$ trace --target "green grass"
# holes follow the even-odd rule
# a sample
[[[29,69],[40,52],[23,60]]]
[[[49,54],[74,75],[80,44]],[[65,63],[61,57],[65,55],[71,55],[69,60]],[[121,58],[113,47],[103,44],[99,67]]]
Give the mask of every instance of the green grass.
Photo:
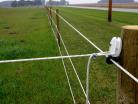
[[[63,68],[60,60],[58,61],[49,61],[27,62],[23,63],[1,64],[0,67],[0,104],[53,104],[65,102],[66,103],[71,101],[71,98],[65,96],[70,94],[69,92],[67,83]],[[32,8],[33,9],[29,8],[28,9],[24,8],[19,8],[21,9],[0,9],[0,60],[9,59],[29,58],[34,57],[38,57],[55,56],[59,55],[58,49],[55,40],[48,23],[47,19],[46,12],[44,9]]]
[[[107,12],[105,11],[94,10],[86,9],[63,8],[58,8],[60,9],[60,14],[79,30],[87,37],[103,50],[108,52],[109,43],[112,37],[117,36],[121,36],[121,27],[125,25],[137,25],[138,23],[138,14],[134,13],[113,12],[113,22],[109,23],[107,21]],[[116,102],[116,97],[117,77],[117,71],[114,65],[107,65],[105,61],[105,58],[97,58],[97,60],[93,61],[93,63],[91,67],[91,71],[90,76],[91,76],[90,81],[90,101],[94,103],[95,104],[115,104]],[[97,52],[98,51],[80,36],[66,25],[65,23],[61,21],[61,31],[62,37],[63,37],[68,49],[70,54],[81,54]],[[84,86],[85,86],[85,80],[86,76],[85,75],[86,70],[86,66],[88,58],[84,59],[74,59],[73,62],[74,62],[80,77],[82,81]],[[76,93],[75,94],[77,97],[77,101],[80,103],[85,103],[85,101],[84,97],[82,97],[82,93],[80,89],[76,86],[79,86],[75,84],[74,86]],[[69,77],[73,78],[75,77],[72,71]],[[76,79],[73,79],[72,83],[76,83]],[[82,98],[81,101],[80,99],[80,94]]]
[[[73,104],[66,79],[61,60],[52,60],[50,61],[26,62],[22,63],[0,64],[0,104],[64,104]],[[55,56],[59,55],[58,49],[55,41],[54,36],[48,23],[47,15],[45,10],[41,8],[17,8],[15,9],[0,9],[0,60],[37,57]],[[138,24],[138,14],[132,13],[113,12],[113,23],[108,23],[106,19],[107,11],[90,10],[84,9],[60,8],[60,14],[63,16],[92,41],[96,44],[102,49],[107,52],[110,40],[114,36],[120,36],[121,30],[121,26],[130,24],[131,25]],[[91,67],[90,78],[90,101],[95,104],[115,104],[116,100],[116,96],[117,74],[116,68],[112,65],[107,65],[104,58],[97,58],[93,63]],[[68,49],[70,54],[81,54],[97,52],[91,45],[75,32],[70,28],[62,21],[60,22],[61,28],[61,32],[66,45]],[[85,98],[77,81],[76,77],[70,64],[69,60],[65,60],[66,62],[67,69],[77,104],[85,104]],[[84,87],[85,87],[86,71],[86,67],[88,58],[78,58],[73,60],[76,68]],[[62,45],[61,46],[63,55],[66,55]]]

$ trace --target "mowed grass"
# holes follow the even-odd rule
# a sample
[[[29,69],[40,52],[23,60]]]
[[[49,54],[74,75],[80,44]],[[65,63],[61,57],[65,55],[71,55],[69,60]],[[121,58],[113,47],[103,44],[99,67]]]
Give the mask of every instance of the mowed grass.
[[[71,102],[71,98],[65,95],[70,95],[64,72],[61,61],[60,60],[54,61],[55,60],[51,61],[44,61],[30,62],[18,63],[0,64],[0,104],[61,104],[62,102],[67,103],[67,102]],[[56,56],[59,55],[58,49],[55,41],[54,36],[51,31],[51,29],[48,23],[46,12],[44,9],[34,8],[17,8],[15,9],[0,9],[0,60],[13,59],[25,58],[40,57]]]
[[[26,62],[22,63],[0,64],[0,104],[51,104],[73,104],[66,79],[61,60],[52,60],[50,61]],[[25,58],[38,57],[55,56],[59,55],[58,49],[55,41],[54,36],[49,25],[45,9],[41,8],[18,8],[14,9],[0,9],[0,59],[10,59]],[[91,10],[83,9],[64,8],[60,8],[60,14],[63,16],[78,29],[87,37],[105,51],[107,51],[109,46],[110,39],[114,36],[120,36],[121,30],[121,26],[130,24],[131,25],[138,24],[138,14],[132,13],[113,12],[113,23],[108,23],[106,19],[107,13],[106,11]],[[90,78],[90,102],[96,104],[115,104],[116,100],[117,73],[116,68],[112,65],[107,65],[104,58],[98,58],[92,61],[91,67]],[[60,21],[61,29],[61,33],[70,54],[86,54],[88,53],[99,52],[94,48],[86,41],[80,36],[70,28],[62,21]],[[77,104],[85,104],[85,98],[80,87],[73,70],[68,59],[65,60],[67,69]],[[73,61],[84,87],[85,87],[86,75],[86,69],[88,58],[77,58],[72,60]],[[65,51],[61,44],[62,54],[66,55]]]
[[[60,14],[74,26],[88,38],[104,51],[108,51],[108,50],[110,43],[111,38],[115,36],[121,36],[121,27],[125,25],[137,25],[138,23],[138,14],[134,13],[113,12],[113,22],[109,23],[108,21],[107,23],[107,11],[103,11],[86,9],[65,8],[57,8],[60,10]],[[91,102],[95,104],[114,104],[116,103],[117,81],[117,71],[115,66],[113,65],[107,65],[105,61],[105,58],[97,58],[97,59],[93,61],[91,68],[90,77],[90,102]],[[70,54],[86,54],[88,53],[99,52],[79,35],[70,28],[61,20],[60,23],[61,27],[61,33]],[[84,87],[85,87],[86,71],[86,67],[88,58],[84,59],[73,59],[73,61],[75,65]],[[81,90],[77,87],[75,86],[79,86],[72,71],[70,71],[70,76],[72,80],[72,85],[74,89],[76,99],[78,103],[83,104],[85,103],[85,100]],[[69,70],[73,70],[71,68],[68,61],[68,66]]]

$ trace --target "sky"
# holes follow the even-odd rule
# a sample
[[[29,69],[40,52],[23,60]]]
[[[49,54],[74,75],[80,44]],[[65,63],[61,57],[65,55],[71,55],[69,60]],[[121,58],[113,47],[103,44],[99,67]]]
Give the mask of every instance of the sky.
[[[95,3],[101,0],[66,0],[68,1],[72,4],[83,3]],[[6,1],[4,0],[0,0],[0,2],[2,1]],[[138,0],[134,0],[137,1],[138,3]]]

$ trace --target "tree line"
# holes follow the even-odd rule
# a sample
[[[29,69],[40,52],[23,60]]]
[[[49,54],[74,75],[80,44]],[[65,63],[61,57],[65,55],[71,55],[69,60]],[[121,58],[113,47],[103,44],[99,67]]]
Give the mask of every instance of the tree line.
[[[69,5],[69,2],[65,0],[55,1],[57,0],[48,0],[50,1],[46,2],[46,5],[54,6],[61,5]]]
[[[44,2],[45,1],[39,0],[33,0],[35,1],[30,0],[24,1],[26,0],[22,0],[16,1],[16,0],[12,2],[11,5],[12,7],[16,7],[29,6],[39,6],[43,4]]]

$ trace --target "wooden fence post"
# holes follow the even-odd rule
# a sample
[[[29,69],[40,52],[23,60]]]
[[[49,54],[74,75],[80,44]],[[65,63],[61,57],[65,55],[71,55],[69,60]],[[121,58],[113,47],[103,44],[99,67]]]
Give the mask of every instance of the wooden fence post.
[[[48,6],[47,9],[48,17],[50,17],[50,8]]]
[[[59,47],[60,45],[60,33],[59,35],[60,31],[60,24],[59,20],[60,20],[58,15],[59,13],[59,9],[56,9],[56,22],[58,31],[57,32],[57,36]]]
[[[48,15],[49,17],[49,9],[46,5],[45,7]]]
[[[48,7],[46,5],[45,7],[48,12]]]
[[[136,26],[123,26],[122,29],[122,33],[123,47],[121,57],[120,64],[131,73],[136,77],[138,78],[138,25]],[[123,72],[119,71],[118,78],[118,89],[117,104],[138,104],[138,84],[135,82],[125,74]]]
[[[109,0],[109,4],[108,11],[108,22],[112,22],[112,0]]]
[[[51,26],[52,24],[52,7],[50,7],[49,9],[50,21]]]

